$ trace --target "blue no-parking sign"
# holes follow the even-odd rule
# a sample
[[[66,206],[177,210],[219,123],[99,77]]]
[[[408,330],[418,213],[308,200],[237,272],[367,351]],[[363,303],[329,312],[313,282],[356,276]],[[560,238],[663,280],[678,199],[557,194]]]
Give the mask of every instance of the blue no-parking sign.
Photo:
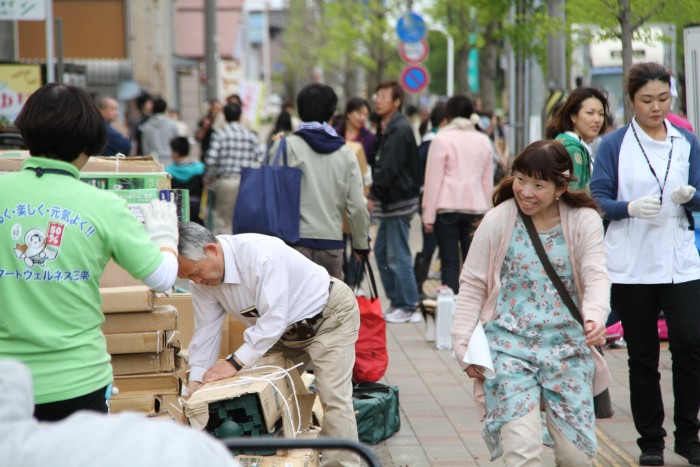
[[[425,37],[427,29],[425,22],[421,16],[412,12],[406,12],[398,21],[396,29],[397,34],[400,40],[408,43],[419,42]]]
[[[421,65],[409,65],[402,70],[400,82],[403,88],[410,93],[419,93],[425,90],[428,86],[430,82],[430,75],[426,68]]]

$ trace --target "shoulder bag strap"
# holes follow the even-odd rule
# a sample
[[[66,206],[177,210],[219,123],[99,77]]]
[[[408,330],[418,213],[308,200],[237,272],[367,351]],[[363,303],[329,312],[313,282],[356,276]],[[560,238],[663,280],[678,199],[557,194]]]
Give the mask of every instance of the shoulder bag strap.
[[[286,136],[282,136],[278,145],[271,165],[276,166],[280,165],[280,155],[282,155],[283,163],[284,167],[288,165],[287,154],[287,145]],[[265,165],[269,165],[270,159],[269,153],[266,158]]]
[[[353,290],[356,294],[361,284],[360,278],[362,271],[365,270],[368,279],[370,296],[371,301],[377,300],[378,296],[377,288],[373,270],[369,262],[369,259],[367,255],[364,255],[361,261],[356,270],[354,282]]]
[[[519,213],[527,230],[533,245],[544,268],[553,284],[567,307],[574,318],[583,326],[583,319],[576,305],[561,279],[554,269],[545,251],[538,233],[531,218],[524,214],[519,208]]]

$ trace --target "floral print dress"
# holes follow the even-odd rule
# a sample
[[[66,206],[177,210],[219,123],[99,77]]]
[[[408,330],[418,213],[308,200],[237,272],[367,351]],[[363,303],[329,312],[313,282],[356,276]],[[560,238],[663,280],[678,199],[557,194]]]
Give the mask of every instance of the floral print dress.
[[[593,456],[596,450],[595,424],[592,403],[592,381],[594,374],[594,362],[589,349],[584,343],[585,336],[581,326],[569,312],[541,264],[522,220],[518,215],[501,271],[501,288],[496,308],[496,316],[484,326],[494,361],[495,379],[485,381],[484,388],[486,395],[486,416],[482,435],[490,451],[492,460],[502,455],[500,430],[504,424],[525,415],[535,408],[540,409],[542,401],[555,426],[582,451]],[[577,297],[563,231],[560,224],[546,232],[539,234],[550,261],[576,303]],[[552,444],[548,432],[543,422],[543,443]]]

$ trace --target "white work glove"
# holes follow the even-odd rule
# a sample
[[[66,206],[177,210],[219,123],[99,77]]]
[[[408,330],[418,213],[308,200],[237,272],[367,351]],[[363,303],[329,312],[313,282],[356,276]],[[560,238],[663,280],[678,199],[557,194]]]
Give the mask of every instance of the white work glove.
[[[671,195],[671,199],[673,203],[679,204],[683,204],[689,202],[693,198],[696,191],[696,188],[690,185],[682,185],[677,187],[672,191]]]
[[[642,219],[651,219],[657,216],[661,209],[661,204],[658,197],[650,195],[638,199],[629,203],[628,206],[628,212],[631,217]]]
[[[175,203],[162,200],[153,200],[149,205],[140,206],[143,214],[145,230],[150,236],[151,240],[163,250],[171,250],[177,257],[178,247],[178,221]]]

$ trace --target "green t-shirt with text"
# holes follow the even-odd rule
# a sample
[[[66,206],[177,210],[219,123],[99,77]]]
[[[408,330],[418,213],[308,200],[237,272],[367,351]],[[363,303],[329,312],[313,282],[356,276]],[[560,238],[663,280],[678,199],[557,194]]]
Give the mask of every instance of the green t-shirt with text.
[[[151,242],[141,223],[128,210],[125,202],[109,191],[99,190],[79,180],[77,168],[71,164],[39,157],[26,159],[20,172],[0,175],[0,308],[0,357],[20,360],[28,366],[32,374],[36,404],[67,400],[93,392],[113,382],[112,371],[101,326],[104,322],[99,291],[99,280],[110,257],[136,278],[141,279],[154,272],[163,260],[159,248]],[[59,170],[59,173],[44,172],[40,177],[33,168]]]

